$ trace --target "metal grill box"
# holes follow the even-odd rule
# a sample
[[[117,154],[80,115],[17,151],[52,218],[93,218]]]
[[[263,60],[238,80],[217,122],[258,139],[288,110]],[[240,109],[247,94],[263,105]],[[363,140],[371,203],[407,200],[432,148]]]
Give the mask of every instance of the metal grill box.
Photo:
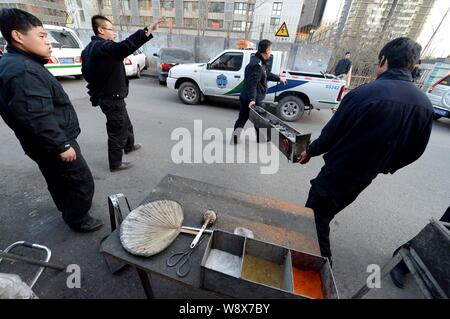
[[[288,249],[284,247],[218,230],[215,230],[210,238],[201,263],[202,284],[203,288],[235,298],[262,299],[278,299],[285,298],[302,299],[309,298],[338,299],[338,294],[328,259],[322,257]]]

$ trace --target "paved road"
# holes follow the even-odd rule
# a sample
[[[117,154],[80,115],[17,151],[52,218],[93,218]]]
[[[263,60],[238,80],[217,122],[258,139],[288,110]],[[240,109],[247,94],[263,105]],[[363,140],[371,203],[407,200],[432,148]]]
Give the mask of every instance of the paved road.
[[[197,106],[188,106],[180,103],[175,92],[159,86],[154,79],[145,77],[131,82],[128,110],[135,128],[136,140],[144,145],[144,149],[125,157],[135,162],[135,167],[128,171],[112,174],[108,171],[105,120],[100,110],[90,106],[83,80],[61,79],[62,83],[71,98],[79,116],[82,132],[79,142],[95,178],[96,188],[92,213],[108,221],[106,197],[110,194],[121,192],[127,195],[133,206],[137,205],[166,174],[174,174],[242,191],[275,198],[303,205],[306,201],[310,180],[318,173],[323,162],[321,158],[315,158],[306,166],[295,165],[281,159],[279,173],[272,175],[260,175],[260,164],[174,164],[170,158],[172,146],[177,142],[170,140],[171,131],[182,126],[193,132],[193,120],[202,119],[204,128],[215,127],[224,130],[234,124],[238,111],[237,103],[209,101]],[[355,202],[338,215],[332,224],[332,247],[334,254],[334,275],[342,297],[348,297],[366,281],[368,264],[385,264],[395,248],[417,234],[431,217],[439,218],[449,204],[450,176],[450,120],[443,119],[435,123],[430,143],[424,155],[415,163],[392,176],[380,176],[360,196]],[[66,228],[51,200],[44,181],[35,164],[25,156],[13,134],[1,120],[0,127],[0,151],[3,157],[0,172],[0,201],[2,205],[0,229],[0,248],[16,240],[28,240],[48,245],[53,251],[54,261],[80,264],[82,271],[82,285],[80,289],[66,289],[66,274],[46,271],[34,289],[41,298],[114,298],[143,297],[136,274],[128,269],[116,276],[111,276],[98,250],[100,240],[109,233],[109,226],[94,234],[75,234]],[[370,292],[369,298],[416,298],[421,296],[413,281],[409,281],[406,289],[402,291],[395,288],[389,280],[383,280],[381,288]],[[318,136],[322,128],[332,115],[330,111],[322,110],[306,115],[293,126],[304,132],[312,132],[314,138]],[[162,283],[156,295],[164,298],[170,291]],[[27,266],[20,269],[27,273],[31,267]],[[9,271],[2,266],[0,271]],[[180,291],[177,297],[184,297]]]

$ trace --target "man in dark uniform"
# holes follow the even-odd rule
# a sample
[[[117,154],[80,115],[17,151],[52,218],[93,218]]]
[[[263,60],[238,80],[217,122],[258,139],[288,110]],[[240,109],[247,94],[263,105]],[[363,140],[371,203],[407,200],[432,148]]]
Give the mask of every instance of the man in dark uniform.
[[[349,73],[352,63],[350,59],[351,58],[351,54],[350,52],[346,52],[345,57],[344,59],[339,60],[335,68],[335,75],[337,76],[342,75],[346,75]]]
[[[265,97],[267,89],[267,81],[273,81],[286,83],[286,79],[283,79],[267,70],[267,61],[270,59],[272,51],[272,43],[268,40],[261,40],[258,45],[258,50],[255,55],[251,57],[249,64],[245,67],[244,84],[240,96],[240,111],[239,116],[235,124],[232,143],[237,144],[239,140],[240,133],[248,120],[250,109],[256,105],[260,106]],[[259,130],[255,127],[258,143],[259,141]]]
[[[0,114],[8,126],[12,129],[19,140],[26,154],[37,163],[46,181],[52,197],[65,222],[74,230],[83,232],[98,230],[104,224],[99,220],[91,217],[88,212],[90,210],[94,191],[94,182],[90,171],[82,155],[76,139],[80,133],[80,129],[76,113],[67,95],[60,84],[44,66],[47,62],[51,55],[51,48],[41,22],[34,16],[24,11],[17,9],[3,9],[0,13],[0,26],[2,34],[8,43],[7,52],[0,62]]]
[[[331,258],[329,235],[329,225],[334,216],[355,200],[360,193],[365,189],[378,174],[393,174],[399,169],[412,163],[423,154],[431,133],[433,109],[426,95],[411,82],[411,70],[420,58],[421,46],[408,38],[398,38],[386,44],[380,53],[376,81],[356,88],[346,95],[337,111],[323,129],[320,136],[302,153],[300,163],[305,165],[312,157],[324,154],[325,163],[317,177],[313,179],[306,206],[313,209],[321,252],[323,256]]]
[[[82,73],[88,84],[89,95],[93,106],[99,105],[107,119],[106,127],[108,136],[108,159],[111,172],[127,169],[132,165],[128,162],[122,162],[123,151],[129,153],[141,148],[141,144],[135,144],[133,128],[126,109],[125,99],[128,94],[128,80],[126,76],[123,60],[152,38],[152,33],[163,20],[162,18],[147,28],[139,30],[123,41],[118,43],[114,42],[116,33],[110,20],[103,16],[97,15],[92,17],[92,27],[95,35],[82,53]]]

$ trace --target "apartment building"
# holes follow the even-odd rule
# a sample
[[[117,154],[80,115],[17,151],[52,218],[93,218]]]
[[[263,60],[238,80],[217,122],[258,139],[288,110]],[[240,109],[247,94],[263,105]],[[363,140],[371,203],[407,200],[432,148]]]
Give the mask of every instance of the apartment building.
[[[0,0],[0,8],[17,8],[31,13],[38,17],[44,24],[60,25],[62,26],[66,25],[66,22],[68,17],[64,0]]]
[[[370,1],[364,0],[345,0],[338,26],[338,33],[341,37],[350,38],[360,37],[370,39],[378,38],[382,36],[389,39],[401,36],[406,36],[414,39],[418,38],[430,11],[434,4],[435,0],[374,0]]]
[[[109,18],[122,30],[133,30],[140,26],[149,24],[160,16],[165,17],[166,21],[160,31],[176,34],[199,35],[209,35],[233,38],[247,38],[258,39],[262,37],[288,42],[294,42],[302,8],[303,0],[97,0],[96,6],[87,7],[89,0],[66,0],[70,5],[75,21],[80,21],[79,25],[84,27],[87,17],[97,13],[101,13]],[[276,38],[275,33],[285,21],[292,36],[288,38]]]

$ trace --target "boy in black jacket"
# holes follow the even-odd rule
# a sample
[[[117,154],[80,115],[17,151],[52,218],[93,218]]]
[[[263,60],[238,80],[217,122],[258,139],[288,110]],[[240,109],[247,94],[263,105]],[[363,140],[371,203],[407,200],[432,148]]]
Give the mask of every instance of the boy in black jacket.
[[[103,225],[101,221],[92,217],[88,213],[91,207],[94,190],[94,181],[88,166],[83,157],[76,139],[80,133],[80,129],[77,115],[67,95],[61,85],[49,71],[44,67],[51,55],[51,47],[47,39],[47,35],[39,19],[27,12],[17,9],[3,9],[0,13],[0,26],[2,34],[8,43],[7,52],[0,61],[0,113],[5,122],[14,132],[26,154],[37,163],[46,181],[52,197],[65,222],[74,230],[84,232],[97,230]]]

